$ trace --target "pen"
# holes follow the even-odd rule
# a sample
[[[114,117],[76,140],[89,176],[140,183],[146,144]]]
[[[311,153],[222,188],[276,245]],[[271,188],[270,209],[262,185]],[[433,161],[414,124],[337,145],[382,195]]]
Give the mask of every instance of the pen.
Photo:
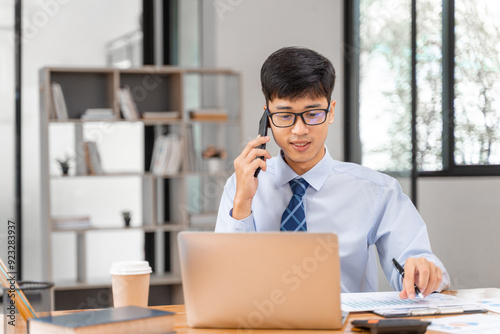
[[[398,262],[394,257],[392,260],[393,265],[402,277],[403,279],[404,277],[404,269]],[[415,288],[415,292],[420,298],[424,298],[423,294],[421,292],[415,283],[414,288]]]

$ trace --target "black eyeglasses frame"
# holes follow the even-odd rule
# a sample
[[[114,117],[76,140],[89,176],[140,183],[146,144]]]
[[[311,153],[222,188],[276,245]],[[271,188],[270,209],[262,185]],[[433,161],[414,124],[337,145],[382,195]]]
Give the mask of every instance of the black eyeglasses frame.
[[[327,117],[328,113],[330,110],[330,103],[328,103],[328,108],[324,109],[312,109],[304,111],[300,113],[286,112],[282,112],[270,113],[269,108],[270,107],[266,106],[266,113],[269,118],[274,126],[280,128],[285,128],[294,126],[297,120],[297,118],[299,115],[305,125],[312,126],[320,125],[326,122]],[[306,113],[311,112],[313,111],[320,111],[325,112],[325,119],[320,123],[312,124],[308,124],[303,115]],[[275,124],[272,116],[279,114],[292,114],[294,115],[294,119],[291,125],[284,126],[280,126]]]

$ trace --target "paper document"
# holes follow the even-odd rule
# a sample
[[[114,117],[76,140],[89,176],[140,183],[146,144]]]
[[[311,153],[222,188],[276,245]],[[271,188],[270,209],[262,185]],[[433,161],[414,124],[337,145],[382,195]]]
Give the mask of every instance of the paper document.
[[[475,314],[473,315],[467,315],[448,317],[444,317],[436,319],[432,319],[432,324],[426,329],[429,330],[450,333],[458,333],[477,334],[481,333],[496,334],[500,334],[500,316],[496,315]]]
[[[407,309],[416,308],[427,308],[447,306],[453,306],[478,305],[478,303],[465,299],[453,296],[436,293],[432,294],[425,298],[421,298],[417,297],[413,300],[409,299],[401,299],[399,296],[399,292],[392,292],[353,293],[342,293],[341,296],[342,310],[349,312],[358,312],[379,310],[388,309],[396,309],[403,308]]]
[[[493,312],[500,313],[500,298],[485,298],[477,300],[477,303],[481,305],[483,308]]]

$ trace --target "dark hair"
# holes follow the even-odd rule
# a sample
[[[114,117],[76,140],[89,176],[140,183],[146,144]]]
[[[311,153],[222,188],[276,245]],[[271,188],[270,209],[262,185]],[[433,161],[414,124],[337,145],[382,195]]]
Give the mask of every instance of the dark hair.
[[[261,69],[261,80],[262,90],[266,99],[266,103],[276,98],[295,100],[300,98],[309,97],[317,98],[325,96],[329,103],[334,88],[336,75],[332,64],[327,58],[316,52],[307,48],[295,47],[284,47],[271,54],[264,63]]]

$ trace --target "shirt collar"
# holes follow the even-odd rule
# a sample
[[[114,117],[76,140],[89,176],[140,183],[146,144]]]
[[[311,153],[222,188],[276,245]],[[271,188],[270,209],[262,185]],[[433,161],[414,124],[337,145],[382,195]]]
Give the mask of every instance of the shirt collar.
[[[314,167],[304,174],[300,176],[304,179],[317,191],[319,191],[329,175],[332,168],[334,162],[330,155],[326,146],[325,147],[325,154],[321,161],[317,163]],[[284,158],[284,154],[281,149],[280,152],[277,163],[276,174],[276,186],[280,187],[287,183],[293,179],[300,177],[286,162]]]

